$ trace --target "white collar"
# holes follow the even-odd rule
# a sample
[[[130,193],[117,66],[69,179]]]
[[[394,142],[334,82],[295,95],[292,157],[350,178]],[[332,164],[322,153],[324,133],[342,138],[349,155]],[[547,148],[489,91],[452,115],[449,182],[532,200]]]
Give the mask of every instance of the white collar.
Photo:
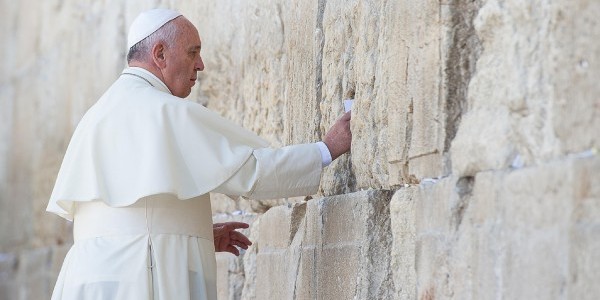
[[[127,75],[131,75],[139,78],[145,81],[152,86],[157,89],[167,93],[172,94],[172,93],[165,84],[157,77],[146,69],[138,67],[128,67],[123,70],[122,75],[126,74]]]

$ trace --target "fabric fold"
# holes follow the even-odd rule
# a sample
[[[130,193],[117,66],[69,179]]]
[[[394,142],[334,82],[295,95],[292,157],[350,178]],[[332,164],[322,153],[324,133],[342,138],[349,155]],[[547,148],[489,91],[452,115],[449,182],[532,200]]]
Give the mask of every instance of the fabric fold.
[[[47,209],[69,220],[73,218],[74,202],[100,200],[112,207],[123,207],[135,203],[138,199],[155,194],[172,194],[183,200],[199,196],[210,191],[224,182],[237,172],[255,149],[267,147],[268,143],[251,132],[236,125],[199,104],[173,96],[162,82],[152,74],[140,68],[126,68],[121,76],[83,117],[73,135],[62,163]]]

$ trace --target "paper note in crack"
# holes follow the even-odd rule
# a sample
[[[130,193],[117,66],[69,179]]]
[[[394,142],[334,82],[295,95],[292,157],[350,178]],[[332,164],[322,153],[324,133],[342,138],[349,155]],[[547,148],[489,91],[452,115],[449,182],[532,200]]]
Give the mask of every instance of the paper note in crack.
[[[347,112],[351,110],[353,103],[354,100],[352,99],[345,99],[344,101],[343,99],[344,107],[344,111]]]

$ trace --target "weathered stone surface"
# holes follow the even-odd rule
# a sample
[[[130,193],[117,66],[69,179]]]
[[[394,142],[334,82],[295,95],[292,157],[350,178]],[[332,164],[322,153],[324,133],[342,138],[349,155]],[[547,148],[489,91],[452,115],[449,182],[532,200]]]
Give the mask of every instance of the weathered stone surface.
[[[474,178],[449,177],[439,181],[399,190],[393,198],[391,208],[392,230],[394,234],[394,249],[401,246],[404,251],[393,251],[392,265],[408,270],[394,274],[397,296],[402,298],[429,297],[446,299],[535,298],[573,297],[589,299],[597,287],[590,278],[597,275],[593,270],[597,264],[598,210],[600,194],[590,183],[598,180],[600,157],[595,156],[587,158],[572,158],[540,166],[508,171],[479,172]]]
[[[390,210],[391,230],[393,241],[392,246],[391,263],[391,267],[393,271],[394,291],[394,299],[415,299],[417,290],[416,269],[415,260],[416,262],[416,238],[417,234],[416,227],[416,204],[418,200],[418,187],[412,186],[397,191],[393,196],[390,203]]]
[[[248,234],[255,243],[241,259],[219,254],[219,298],[224,299],[310,299],[351,298],[434,299],[557,298],[594,299],[598,291],[600,195],[598,155],[600,119],[599,84],[600,36],[600,2],[593,0],[526,1],[514,0],[338,1],[240,0],[188,2],[172,1],[0,1],[0,38],[5,59],[0,67],[0,266],[0,299],[46,299],[71,240],[71,224],[43,211],[71,134],[83,114],[115,79],[124,65],[126,29],[140,11],[157,6],[179,9],[198,27],[202,38],[205,67],[189,100],[197,101],[266,138],[273,146],[318,141],[342,112],[341,99],[354,98],[352,151],[325,169],[317,201],[302,198],[255,201],[213,196],[214,213],[271,211],[255,220]],[[378,189],[397,190],[389,208],[384,203],[391,195]]]
[[[599,128],[600,102],[597,97],[599,88],[594,80],[600,58],[600,46],[592,41],[598,36],[600,25],[592,20],[600,11],[600,5],[595,1],[582,0],[572,7],[570,2],[562,1],[549,5],[542,1],[509,1],[505,3],[497,1],[486,1],[474,22],[484,49],[477,63],[477,70],[469,88],[469,110],[464,117],[452,146],[452,169],[460,175],[471,175],[482,170],[507,168],[518,158],[525,165],[542,163],[571,152],[580,152],[598,146],[598,134],[590,128]]]
[[[393,284],[389,260],[392,242],[386,238],[390,235],[389,202],[392,192],[373,190],[340,196],[336,196],[310,201],[306,204],[305,213],[301,217],[289,218],[298,207],[278,207],[270,210],[261,217],[261,230],[257,263],[256,297],[260,299],[300,299],[311,298],[315,299],[348,298],[355,296],[361,298],[389,298],[393,292]],[[282,226],[281,218],[290,220],[291,226]]]
[[[58,273],[64,257],[70,246],[64,245],[62,246],[56,246],[24,250],[19,253],[0,253],[0,300],[23,299],[46,299],[53,289]]]
[[[570,2],[562,1],[554,7],[550,17],[553,22],[548,25],[547,31],[551,33],[552,47],[551,56],[546,59],[554,64],[548,66],[548,72],[554,76],[548,76],[548,84],[553,87],[554,106],[550,108],[552,126],[561,145],[561,152],[566,153],[583,151],[593,147],[600,148],[600,135],[597,130],[600,126],[600,87],[595,79],[600,75],[600,44],[596,41],[600,40],[600,25],[596,19],[600,11],[600,2],[592,0],[580,1],[573,6]]]

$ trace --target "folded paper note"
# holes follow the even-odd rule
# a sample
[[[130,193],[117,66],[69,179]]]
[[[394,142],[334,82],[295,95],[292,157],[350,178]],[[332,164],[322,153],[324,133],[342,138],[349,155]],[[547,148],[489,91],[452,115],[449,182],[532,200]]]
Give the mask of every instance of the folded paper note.
[[[352,106],[354,100],[352,99],[345,99],[347,100],[343,100],[344,106],[344,111],[347,112],[351,110]]]

